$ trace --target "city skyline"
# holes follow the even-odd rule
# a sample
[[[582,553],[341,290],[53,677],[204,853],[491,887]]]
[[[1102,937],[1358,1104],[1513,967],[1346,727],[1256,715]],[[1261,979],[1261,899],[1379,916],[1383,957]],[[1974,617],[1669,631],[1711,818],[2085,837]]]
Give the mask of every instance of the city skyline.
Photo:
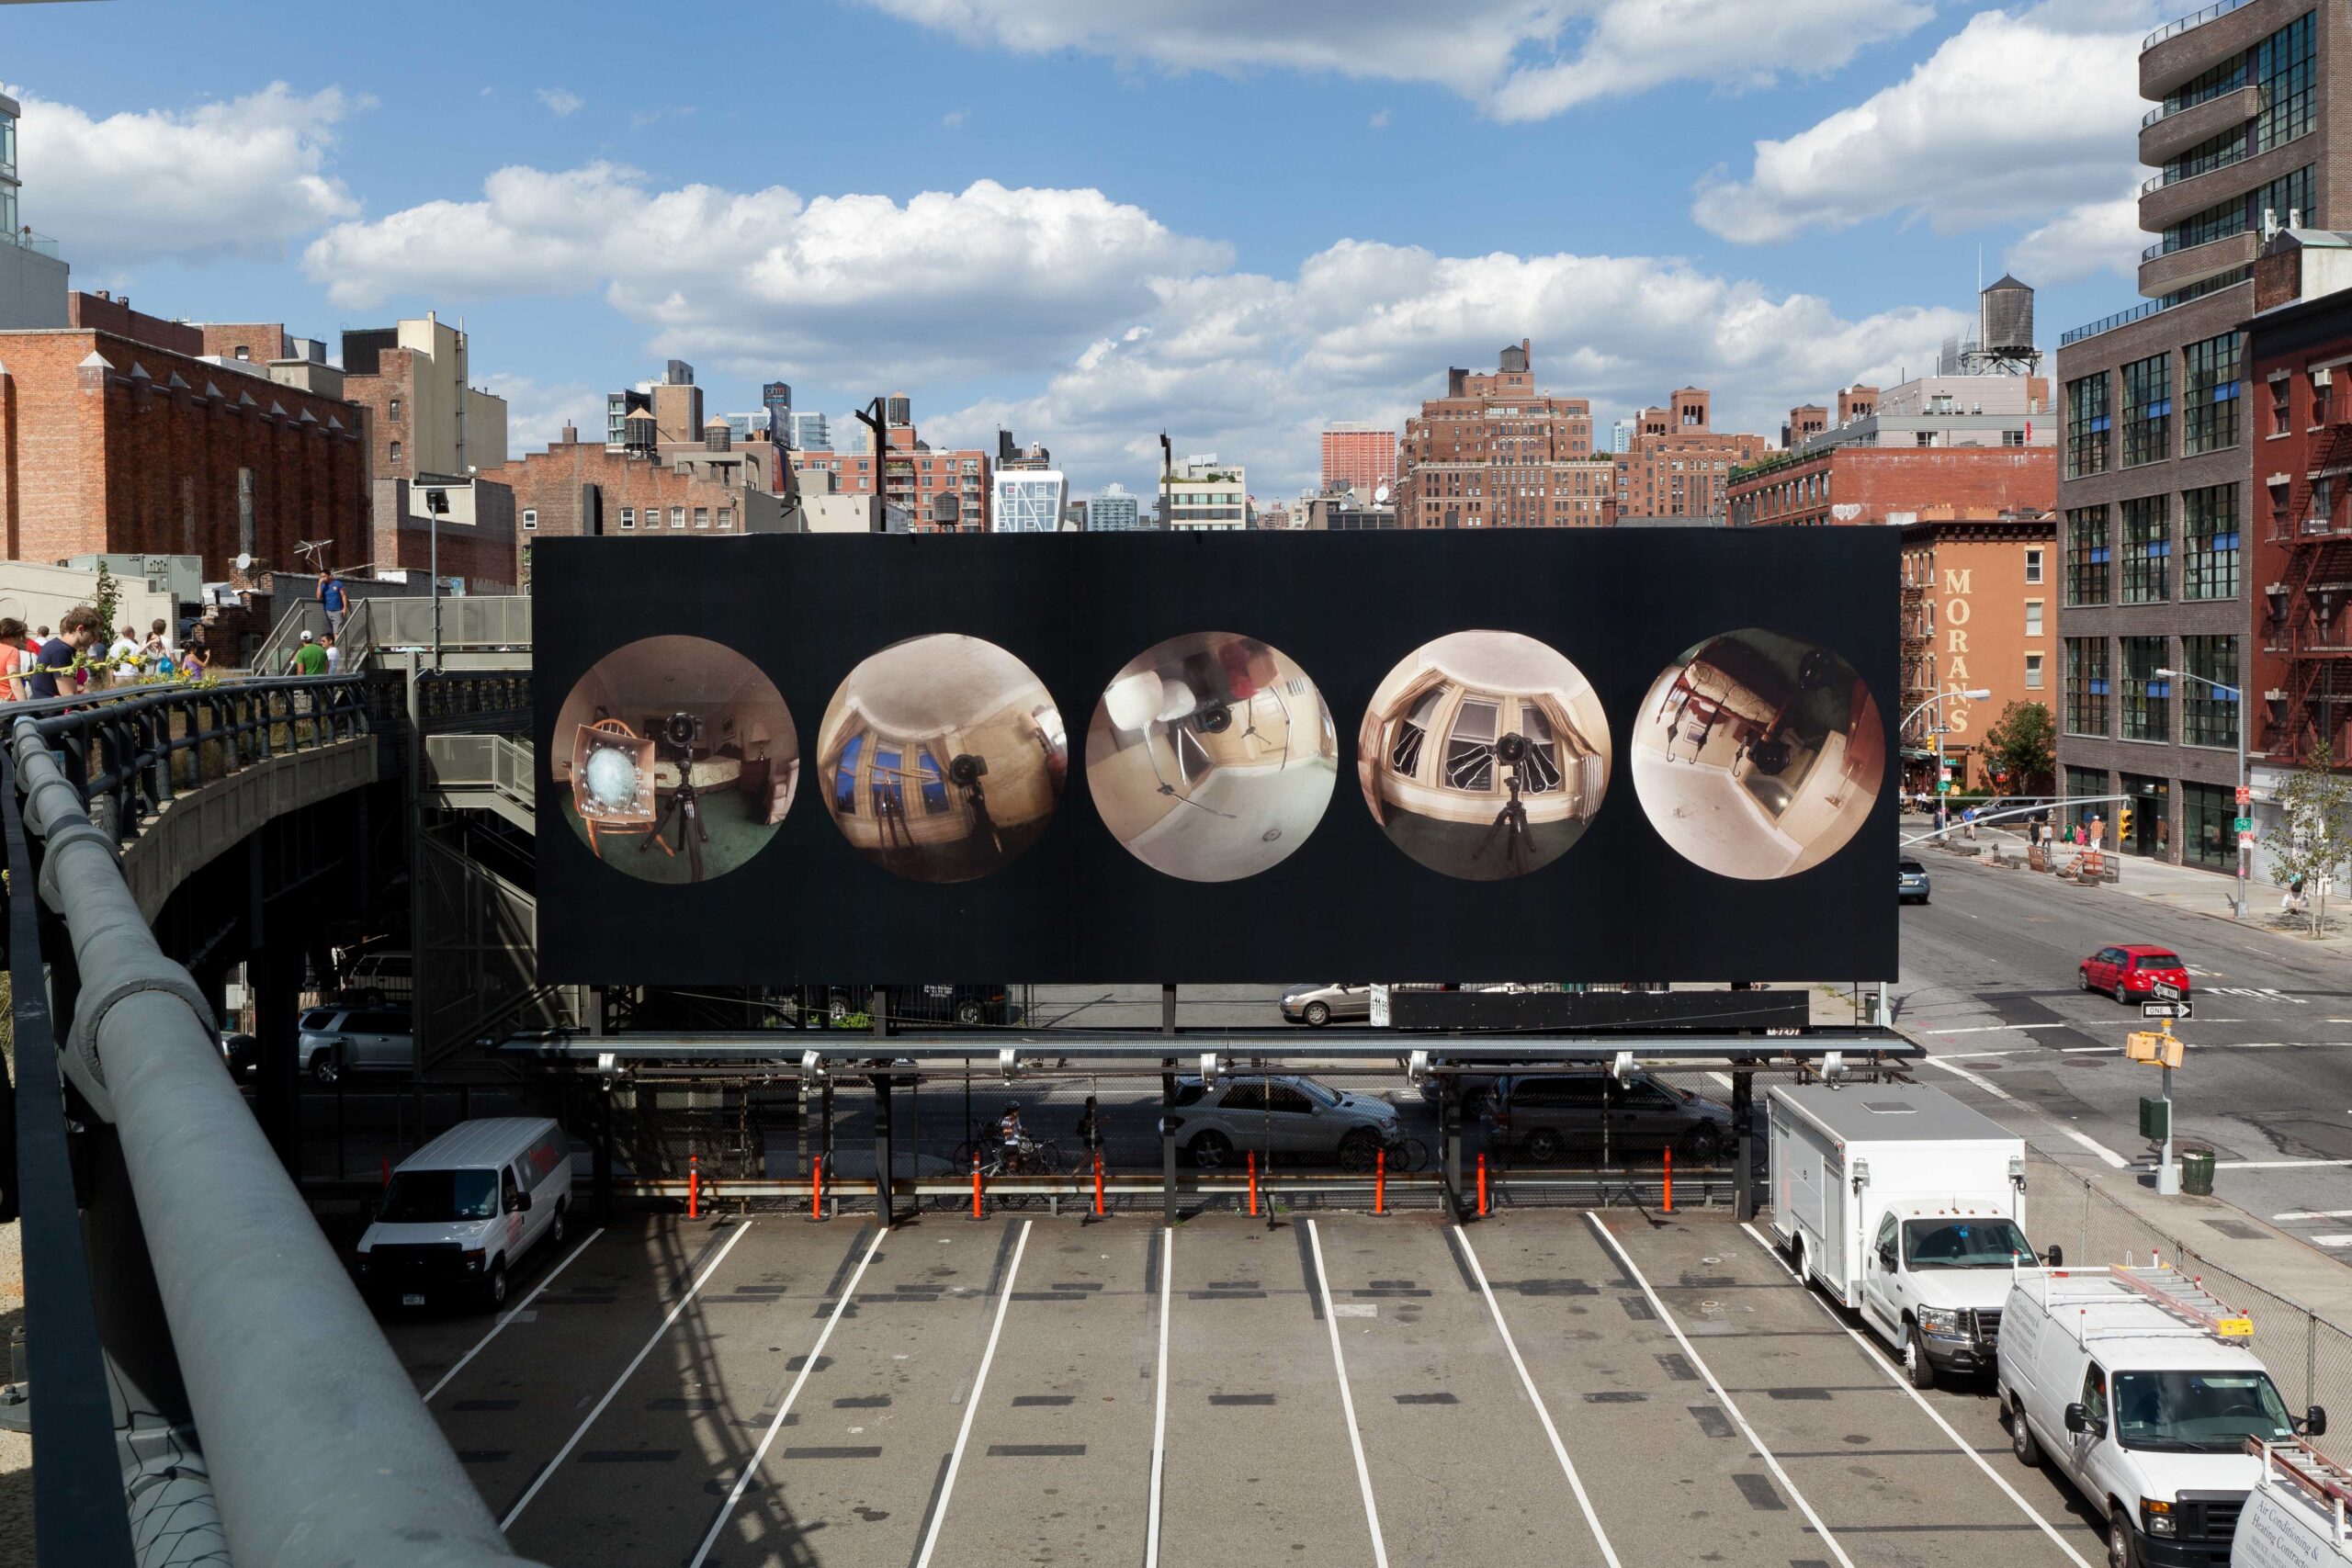
[[[526,20],[472,17],[481,51],[437,55],[421,87],[388,17],[356,17],[330,41],[288,26],[264,69],[198,8],[137,7],[153,49],[138,62],[93,59],[74,7],[21,9],[7,87],[25,100],[23,222],[59,240],[79,288],[129,290],[142,309],[197,320],[275,319],[333,342],[344,325],[435,310],[467,321],[482,378],[510,401],[518,452],[596,419],[604,389],[672,355],[698,364],[716,408],[755,408],[763,381],[790,381],[796,408],[834,416],[892,387],[912,390],[951,446],[985,446],[1000,423],[1051,443],[1077,494],[1153,482],[1158,434],[1249,462],[1267,497],[1312,486],[1325,423],[1358,419],[1396,428],[1453,366],[1487,364],[1499,344],[1532,338],[1551,392],[1590,399],[1603,425],[1678,384],[1713,388],[1720,428],[1774,431],[1784,409],[1824,386],[1897,379],[1967,324],[1979,256],[2041,287],[2052,332],[2131,302],[2133,57],[2162,7],[2091,0],[1950,12],[1838,3],[1761,24],[1715,5],[1666,34],[1619,0],[1542,12],[1498,2],[1477,28],[1387,6],[1301,5],[1211,31],[1166,6],[1106,13],[989,0],[948,10],[915,0],[814,1],[740,20],[746,45],[789,48],[803,124],[844,124],[876,58],[912,110],[861,133],[862,159],[808,155],[815,137],[750,134],[752,108],[698,72],[607,45],[611,28],[532,29],[526,71],[506,66]],[[1577,168],[1573,202],[1527,204],[1523,168],[1590,148],[1597,128],[1644,152]],[[1417,196],[1371,214],[1328,168],[1370,152]],[[1170,112],[1187,133],[1160,146]]]

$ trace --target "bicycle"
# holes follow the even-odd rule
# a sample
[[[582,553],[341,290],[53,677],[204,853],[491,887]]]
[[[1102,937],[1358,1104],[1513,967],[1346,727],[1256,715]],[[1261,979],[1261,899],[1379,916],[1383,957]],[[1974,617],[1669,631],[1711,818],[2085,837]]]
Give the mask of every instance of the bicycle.
[[[1395,1173],[1407,1173],[1425,1168],[1430,1159],[1427,1144],[1398,1130],[1385,1140],[1368,1130],[1361,1130],[1343,1141],[1339,1151],[1342,1168],[1354,1173],[1371,1172],[1378,1162],[1375,1156],[1385,1151],[1385,1170]]]
[[[982,1176],[988,1179],[1013,1177],[1049,1177],[1060,1174],[1063,1168],[1058,1146],[1050,1140],[1036,1140],[1023,1134],[1010,1156],[1001,1142],[982,1157]]]

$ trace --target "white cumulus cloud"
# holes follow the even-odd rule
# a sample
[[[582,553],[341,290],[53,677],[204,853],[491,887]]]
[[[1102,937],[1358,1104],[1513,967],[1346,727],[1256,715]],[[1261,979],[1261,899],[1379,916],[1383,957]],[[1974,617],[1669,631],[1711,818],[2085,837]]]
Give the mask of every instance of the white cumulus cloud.
[[[25,188],[21,221],[57,238],[80,276],[118,278],[133,267],[162,259],[198,265],[228,258],[273,260],[301,237],[360,209],[343,182],[325,172],[337,127],[351,114],[373,105],[332,86],[304,96],[281,82],[255,93],[185,110],[155,109],[98,116],[11,87],[25,109],[19,131],[19,167]]]
[[[566,118],[583,107],[584,99],[566,88],[537,88],[536,95],[539,101],[552,113],[559,118]]]
[[[2004,260],[2007,270],[2039,286],[2064,284],[2107,270],[2128,280],[2136,280],[2140,254],[2150,237],[2139,228],[2137,186],[2120,198],[2079,204],[2027,233],[2007,251]]]

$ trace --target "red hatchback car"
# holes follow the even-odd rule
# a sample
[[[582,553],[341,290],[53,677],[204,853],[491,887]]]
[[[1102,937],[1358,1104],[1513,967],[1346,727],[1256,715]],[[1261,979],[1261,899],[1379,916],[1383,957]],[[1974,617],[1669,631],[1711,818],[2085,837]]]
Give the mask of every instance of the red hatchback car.
[[[2081,961],[2080,975],[2083,989],[2109,991],[2121,1001],[2137,1001],[2157,997],[2172,999],[2188,999],[2191,994],[2190,978],[2180,958],[2170,950],[2143,944],[2108,946]]]

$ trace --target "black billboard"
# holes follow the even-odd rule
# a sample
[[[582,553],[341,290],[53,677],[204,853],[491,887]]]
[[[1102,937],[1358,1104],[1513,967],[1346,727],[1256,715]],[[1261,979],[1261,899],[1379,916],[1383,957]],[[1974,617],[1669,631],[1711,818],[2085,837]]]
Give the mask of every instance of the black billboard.
[[[538,932],[543,979],[612,984],[1433,980],[1690,981],[1894,976],[1896,535],[1885,529],[750,536],[706,541],[543,540],[535,550]]]

